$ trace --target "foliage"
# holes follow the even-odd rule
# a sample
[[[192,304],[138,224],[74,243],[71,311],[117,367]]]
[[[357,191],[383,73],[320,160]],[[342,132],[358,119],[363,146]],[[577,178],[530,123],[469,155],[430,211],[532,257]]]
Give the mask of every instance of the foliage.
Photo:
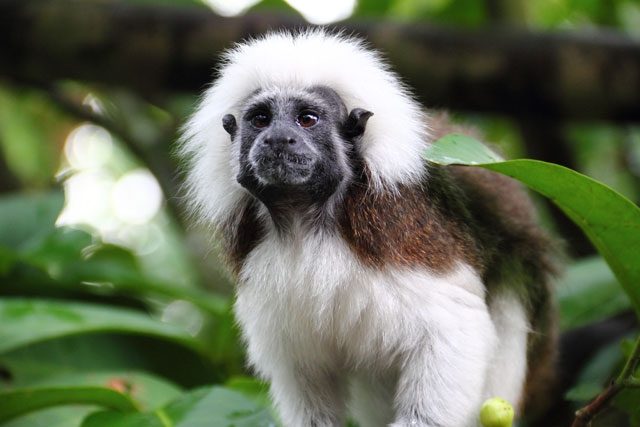
[[[135,255],[125,248],[101,242],[85,231],[54,225],[62,205],[62,194],[52,193],[6,196],[0,200],[0,282],[0,325],[0,372],[4,379],[0,384],[0,425],[16,426],[44,424],[59,417],[61,426],[142,425],[210,426],[213,419],[219,425],[268,425],[272,423],[263,390],[254,380],[233,380],[229,387],[209,385],[224,383],[233,372],[224,367],[224,358],[235,353],[223,354],[211,347],[206,336],[195,336],[177,325],[169,324],[150,314],[155,299],[189,301],[193,310],[200,310],[215,327],[216,322],[229,329],[227,298],[194,289],[171,286],[148,277],[140,268]],[[109,409],[86,417],[91,407]],[[182,392],[182,387],[201,387],[194,391]],[[219,408],[212,419],[210,408]]]

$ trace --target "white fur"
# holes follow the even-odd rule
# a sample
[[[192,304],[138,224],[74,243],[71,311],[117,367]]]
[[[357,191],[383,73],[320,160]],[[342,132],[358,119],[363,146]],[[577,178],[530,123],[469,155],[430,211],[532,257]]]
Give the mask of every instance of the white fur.
[[[521,406],[522,392],[527,370],[527,337],[530,330],[527,313],[520,300],[514,293],[504,290],[501,295],[496,296],[491,303],[489,309],[499,337],[499,341],[490,364],[490,369],[485,386],[485,398],[499,396],[510,402],[516,407]]]
[[[356,107],[363,108],[373,112],[362,141],[362,154],[371,172],[374,186],[393,190],[397,184],[415,182],[425,175],[422,154],[427,140],[426,119],[419,106],[377,53],[365,47],[360,40],[340,35],[332,35],[320,30],[310,30],[294,35],[286,32],[270,34],[238,45],[226,53],[216,81],[205,93],[200,104],[186,126],[181,146],[181,154],[191,162],[188,168],[187,185],[197,218],[220,224],[245,194],[235,178],[238,168],[238,157],[227,133],[223,130],[221,122],[225,114],[239,115],[239,103],[257,89],[282,88],[303,89],[316,85],[327,85],[339,94],[349,110]]]
[[[390,268],[379,272],[361,265],[339,237],[320,233],[306,233],[299,228],[286,238],[272,231],[251,253],[242,268],[235,311],[248,342],[249,358],[261,375],[272,382],[272,394],[286,426],[340,425],[346,414],[348,381],[353,379],[351,407],[356,415],[370,412],[371,399],[375,403],[377,416],[364,419],[362,425],[384,425],[395,412],[394,426],[429,425],[456,427],[475,425],[489,364],[495,354],[498,339],[484,299],[483,285],[471,267],[461,264],[447,275],[435,275],[423,269]],[[416,420],[414,413],[429,417]],[[504,380],[504,372],[495,372]]]

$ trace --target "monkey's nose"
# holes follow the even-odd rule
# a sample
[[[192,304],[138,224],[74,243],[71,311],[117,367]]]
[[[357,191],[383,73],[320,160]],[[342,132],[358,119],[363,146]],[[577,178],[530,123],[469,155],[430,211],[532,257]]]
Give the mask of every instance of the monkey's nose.
[[[291,137],[281,138],[276,138],[268,137],[264,139],[263,143],[266,145],[276,147],[294,146],[297,145],[297,141],[295,138]]]

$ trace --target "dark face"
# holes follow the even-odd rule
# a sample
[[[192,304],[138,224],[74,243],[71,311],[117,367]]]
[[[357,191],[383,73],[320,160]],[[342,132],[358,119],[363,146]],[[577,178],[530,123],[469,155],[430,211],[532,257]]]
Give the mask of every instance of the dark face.
[[[354,140],[360,136],[371,113],[356,108],[349,116],[342,101],[334,91],[325,87],[316,87],[303,91],[289,91],[285,90],[261,91],[247,99],[239,124],[231,114],[224,117],[223,126],[230,134],[235,143],[240,144],[239,150],[240,172],[237,177],[239,183],[265,203],[306,201],[316,203],[322,203],[335,192],[339,185],[350,173],[349,153]]]

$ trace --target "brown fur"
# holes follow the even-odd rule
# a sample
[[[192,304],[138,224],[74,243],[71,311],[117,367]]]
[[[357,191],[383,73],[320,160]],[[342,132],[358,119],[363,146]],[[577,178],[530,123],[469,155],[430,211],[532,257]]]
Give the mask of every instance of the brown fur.
[[[409,266],[421,265],[435,272],[445,272],[451,269],[456,261],[464,261],[481,270],[483,262],[482,251],[467,224],[469,213],[460,199],[454,195],[447,196],[445,187],[456,193],[456,188],[451,187],[442,171],[433,169],[430,177],[423,186],[401,186],[396,193],[375,193],[368,186],[368,174],[365,167],[361,181],[351,186],[344,199],[342,213],[339,219],[340,231],[354,253],[366,264],[375,268],[392,265]]]
[[[230,267],[232,274],[237,277],[241,269],[245,258],[255,247],[263,237],[265,232],[264,227],[257,217],[257,201],[253,200],[249,200],[239,209],[235,213],[221,229],[224,253],[225,254],[227,263]]]

